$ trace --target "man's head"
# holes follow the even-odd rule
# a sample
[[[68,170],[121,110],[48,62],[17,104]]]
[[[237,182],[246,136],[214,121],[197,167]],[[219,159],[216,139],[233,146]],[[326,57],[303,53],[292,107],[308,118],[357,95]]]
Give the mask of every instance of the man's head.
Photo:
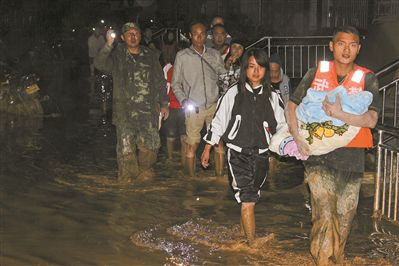
[[[351,26],[343,26],[338,28],[334,31],[332,40],[329,44],[330,51],[334,54],[334,59],[337,63],[344,64],[350,64],[354,62],[360,50],[361,46],[359,42],[360,40],[359,33],[357,29]]]
[[[240,58],[242,55],[244,51],[244,47],[241,41],[237,40],[232,40],[230,44],[230,51],[231,55],[237,57],[235,58]]]
[[[140,28],[137,23],[129,22],[123,25],[121,29],[122,35],[121,37],[123,41],[127,44],[128,48],[138,48],[140,44],[141,38],[141,32]]]
[[[217,24],[213,26],[212,31],[212,40],[215,45],[219,46],[224,45],[226,41],[227,35],[225,28],[222,24]]]
[[[190,35],[191,41],[193,46],[197,48],[204,46],[206,41],[206,28],[204,24],[200,22],[193,22],[190,27]]]
[[[211,28],[213,28],[215,25],[219,24],[224,25],[224,19],[220,16],[215,16],[212,20],[211,24]]]
[[[94,28],[94,35],[96,36],[100,36],[101,34],[101,28],[97,26],[97,27]]]
[[[270,55],[269,65],[270,63],[270,75],[271,81],[276,83],[280,81],[281,81],[281,60],[278,54],[277,53]]]
[[[146,39],[150,40],[152,37],[152,35],[153,33],[151,28],[145,28],[144,33],[143,31],[143,35],[144,35]]]
[[[176,40],[175,32],[171,30],[169,30],[166,32],[166,36],[165,36],[167,41],[171,42]]]
[[[355,28],[355,27],[347,25],[343,25],[345,26],[341,26],[335,29],[333,33],[332,41],[335,41],[338,34],[341,33],[346,33],[351,34],[356,35],[359,43],[360,37],[359,31]]]

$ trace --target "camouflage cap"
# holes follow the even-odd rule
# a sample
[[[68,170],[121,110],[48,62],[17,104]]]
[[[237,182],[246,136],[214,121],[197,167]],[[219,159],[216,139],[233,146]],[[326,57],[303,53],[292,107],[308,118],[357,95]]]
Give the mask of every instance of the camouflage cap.
[[[129,30],[133,28],[136,29],[141,32],[141,30],[138,24],[133,22],[128,22],[124,24],[121,29],[122,34]]]

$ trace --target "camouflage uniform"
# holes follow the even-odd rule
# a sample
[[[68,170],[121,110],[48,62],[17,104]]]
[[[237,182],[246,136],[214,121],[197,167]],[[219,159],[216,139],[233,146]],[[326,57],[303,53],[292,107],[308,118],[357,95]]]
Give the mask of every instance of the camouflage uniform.
[[[94,60],[96,68],[107,73],[111,73],[114,81],[113,96],[113,123],[116,127],[117,133],[117,154],[119,173],[119,178],[135,178],[143,170],[149,169],[155,163],[157,150],[160,146],[160,140],[158,131],[159,121],[160,106],[167,106],[168,102],[168,97],[166,93],[166,82],[163,76],[163,72],[159,62],[159,54],[145,47],[141,46],[141,50],[140,54],[134,55],[130,54],[125,44],[121,43],[114,50],[106,44]],[[139,158],[136,157],[136,150],[138,149]]]

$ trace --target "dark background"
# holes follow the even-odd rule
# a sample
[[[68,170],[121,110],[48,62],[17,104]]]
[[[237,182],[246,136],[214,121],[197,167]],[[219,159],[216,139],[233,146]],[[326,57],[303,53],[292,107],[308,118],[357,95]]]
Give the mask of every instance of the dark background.
[[[165,27],[177,28],[183,34],[187,32],[190,21],[201,20],[208,26],[214,16],[219,15],[225,19],[225,26],[233,38],[240,38],[246,46],[264,36],[330,36],[335,27],[347,24],[357,27],[362,35],[367,37],[362,42],[362,51],[358,59],[359,63],[375,71],[399,58],[399,0],[190,0],[0,0],[0,62],[6,62],[10,65],[15,65],[19,72],[37,73],[41,79],[40,83],[43,93],[54,95],[53,99],[68,101],[78,94],[79,98],[87,84],[82,84],[81,77],[88,76],[88,64],[87,41],[95,26],[102,26],[105,30],[110,27],[119,30],[122,24],[128,21],[139,22],[142,28],[151,27],[155,34],[155,38],[159,38]],[[71,105],[71,101],[61,105]]]
[[[88,0],[83,1],[73,0],[0,0],[0,39],[7,44],[13,46],[11,53],[22,53],[38,42],[45,40],[78,40],[84,43],[93,28],[101,19],[105,20],[105,25],[119,28],[124,22],[131,21],[139,22],[142,27],[152,27],[155,31],[163,27],[178,27],[185,32],[191,20],[201,19],[208,25],[214,15],[220,15],[224,17],[227,28],[231,35],[244,37],[249,43],[264,35],[272,36],[329,35],[334,27],[345,24],[350,24],[359,28],[362,33],[366,33],[372,23],[380,17],[396,11],[383,4],[388,1],[368,0],[224,0]]]

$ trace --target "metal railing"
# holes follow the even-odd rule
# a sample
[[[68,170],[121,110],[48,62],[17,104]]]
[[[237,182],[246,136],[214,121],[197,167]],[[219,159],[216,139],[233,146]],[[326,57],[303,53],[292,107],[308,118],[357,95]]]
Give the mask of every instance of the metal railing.
[[[397,0],[377,0],[374,5],[374,16],[373,20],[375,21],[381,18],[393,16],[391,17],[398,17],[399,15],[399,1]]]
[[[254,47],[262,48],[267,50],[269,56],[274,53],[277,53],[281,58],[283,65],[283,71],[291,78],[302,78],[309,69],[316,66],[320,60],[332,60],[332,55],[329,49],[329,43],[333,36],[302,36],[298,37],[288,36],[278,36],[274,37],[270,36],[265,36],[246,47],[246,49]],[[365,35],[360,38],[365,40]]]
[[[259,47],[267,50],[269,56],[274,53],[278,53],[282,61],[284,73],[288,75],[291,78],[302,78],[309,68],[315,67],[320,60],[327,60],[330,56],[330,52],[328,46],[332,36],[313,36],[289,37],[279,36],[277,37],[265,36],[245,48],[247,49],[253,47]]]
[[[384,126],[379,126],[378,129],[379,142],[378,140],[377,163],[377,170],[375,186],[374,203],[374,217],[379,218],[384,218],[394,223],[398,224],[398,209],[399,187],[399,148],[398,150],[399,128]]]
[[[393,79],[395,80],[379,88],[382,95],[382,104],[381,121],[377,128],[378,132],[377,159],[377,168],[376,172],[373,216],[377,218],[383,218],[398,225],[399,178],[399,138],[398,115],[399,78]],[[375,74],[379,76],[393,70],[398,69],[399,63],[399,59]]]
[[[167,31],[172,31],[176,37],[176,40],[179,41],[184,41],[189,42],[189,39],[183,34],[181,29],[174,27],[165,27],[158,30],[153,33],[152,39],[156,40],[160,40],[163,41],[164,36]]]

